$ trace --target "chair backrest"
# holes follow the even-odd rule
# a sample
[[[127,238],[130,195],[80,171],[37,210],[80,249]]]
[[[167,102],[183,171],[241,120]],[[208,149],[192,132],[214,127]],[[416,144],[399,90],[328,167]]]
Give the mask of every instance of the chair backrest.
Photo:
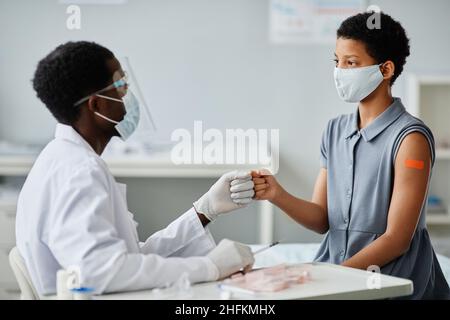
[[[10,265],[13,271],[20,288],[21,292],[21,300],[40,300],[39,296],[31,280],[31,278],[26,267],[25,261],[18,251],[17,247],[14,247],[9,254],[9,259]]]

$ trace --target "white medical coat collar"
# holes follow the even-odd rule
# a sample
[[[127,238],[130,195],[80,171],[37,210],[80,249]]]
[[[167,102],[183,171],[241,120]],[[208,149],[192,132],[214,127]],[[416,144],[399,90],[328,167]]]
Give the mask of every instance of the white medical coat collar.
[[[55,138],[57,139],[61,139],[69,141],[82,146],[90,151],[94,152],[97,156],[97,154],[95,151],[87,141],[72,127],[64,124],[58,123],[56,126],[55,134]]]

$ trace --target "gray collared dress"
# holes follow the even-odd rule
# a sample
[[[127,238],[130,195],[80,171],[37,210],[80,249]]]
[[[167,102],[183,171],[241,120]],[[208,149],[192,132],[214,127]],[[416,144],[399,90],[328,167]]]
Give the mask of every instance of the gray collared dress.
[[[321,149],[321,166],[327,169],[327,193],[329,229],[322,243],[315,259],[316,261],[340,264],[354,255],[382,235],[386,230],[388,213],[393,187],[395,158],[402,140],[411,132],[420,132],[426,137],[430,145],[432,165],[435,159],[434,139],[431,131],[424,123],[407,112],[399,98],[394,98],[393,103],[367,127],[359,130],[358,125],[359,112],[340,116],[329,121],[322,138]],[[426,201],[424,201],[419,221],[408,251],[380,269],[383,274],[412,279],[414,286],[414,292],[408,299],[450,299],[450,291],[431,244],[425,221]]]

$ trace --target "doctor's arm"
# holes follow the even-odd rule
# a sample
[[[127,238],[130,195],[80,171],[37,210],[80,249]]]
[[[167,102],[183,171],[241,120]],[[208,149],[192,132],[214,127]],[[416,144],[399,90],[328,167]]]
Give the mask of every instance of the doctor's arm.
[[[393,191],[388,216],[387,227],[385,233],[376,240],[343,263],[342,265],[366,270],[369,266],[374,265],[379,266],[380,268],[403,254],[408,250],[416,228],[420,215],[421,209],[424,204],[426,194],[431,163],[430,149],[429,144],[424,135],[416,132],[406,136],[400,146],[395,162],[395,171]]]
[[[206,227],[211,221],[208,219],[207,219],[205,215],[197,212],[197,216],[202,224],[203,227]]]
[[[216,219],[219,215],[244,207],[251,202],[254,194],[253,188],[254,184],[251,178],[250,172],[234,171],[223,174],[202,197],[193,203],[193,207],[180,217],[173,222],[166,228],[150,236],[145,242],[140,244],[141,252],[146,253],[156,253],[165,257],[174,256],[180,257],[201,256],[206,255],[215,247],[215,243],[210,232],[205,226],[211,221]]]
[[[192,208],[171,223],[165,228],[153,234],[144,241],[139,243],[140,251],[145,254],[157,254],[166,257],[175,256],[180,257],[199,256],[203,256],[210,252],[216,245],[214,240],[209,230],[203,224],[194,208]]]

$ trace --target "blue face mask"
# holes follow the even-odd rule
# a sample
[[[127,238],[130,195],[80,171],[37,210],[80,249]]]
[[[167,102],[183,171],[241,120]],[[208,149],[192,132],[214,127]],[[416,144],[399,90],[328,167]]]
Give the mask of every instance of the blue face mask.
[[[139,123],[140,117],[140,109],[138,101],[132,92],[128,90],[126,95],[122,99],[122,100],[98,94],[96,96],[113,101],[122,102],[125,107],[126,113],[124,117],[121,121],[116,121],[109,118],[97,112],[95,112],[96,115],[116,125],[115,127],[124,142],[132,135],[136,129]]]

